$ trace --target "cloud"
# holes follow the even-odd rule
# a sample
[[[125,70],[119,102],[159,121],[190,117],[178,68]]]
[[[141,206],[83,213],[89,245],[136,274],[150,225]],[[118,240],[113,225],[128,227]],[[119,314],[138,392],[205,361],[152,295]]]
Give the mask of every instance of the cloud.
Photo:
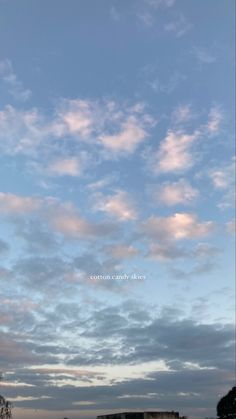
[[[224,193],[221,199],[221,202],[217,205],[222,209],[224,209],[232,206],[233,207],[235,203],[235,162],[233,158],[233,161],[220,167],[214,168],[209,171],[209,176],[213,184],[214,188],[218,191],[223,191]]]
[[[4,193],[0,193],[0,211],[16,224],[17,229],[16,233],[26,239],[31,233],[28,231],[29,223],[25,225],[26,221],[21,220],[21,216],[33,214],[38,221],[41,227],[41,231],[38,230],[39,236],[44,244],[53,245],[53,242],[47,238],[47,234],[44,225],[58,233],[68,238],[73,238],[82,239],[112,235],[118,230],[116,225],[110,222],[95,223],[89,221],[80,215],[76,207],[70,202],[62,202],[55,198],[49,196],[41,198],[37,197],[23,197],[19,195]],[[17,223],[15,218],[15,216],[19,217]]]
[[[40,205],[41,205],[41,201],[39,198],[31,197],[25,197],[8,193],[4,193],[0,192],[0,212],[4,213],[5,214],[21,214],[30,213],[39,209]]]
[[[171,22],[165,24],[164,27],[165,31],[168,32],[173,33],[179,38],[186,34],[192,27],[193,25],[187,21],[187,20],[183,14],[179,14],[178,18],[175,20]]]
[[[32,93],[31,90],[27,89],[24,88],[22,83],[18,78],[14,72],[13,69],[11,61],[9,59],[5,59],[0,61],[0,77],[9,89],[9,92],[14,98],[23,102],[27,101],[31,96]]]
[[[77,211],[73,209],[65,210],[53,211],[49,217],[49,221],[54,230],[59,233],[67,237],[75,238],[79,239],[97,237],[105,237],[111,235],[117,231],[117,227],[112,223],[106,222],[100,223],[96,223],[90,222],[85,219],[78,214]]]
[[[16,155],[14,154],[33,155],[42,142],[45,148],[45,139],[53,134],[51,127],[47,124],[43,115],[35,108],[26,111],[18,110],[8,104],[0,113],[0,146],[3,154]],[[41,152],[44,150],[41,147]]]
[[[185,213],[177,213],[173,215],[168,217],[151,217],[146,221],[142,224],[141,231],[148,236],[159,240],[166,241],[172,241],[188,239],[192,240],[200,238],[205,236],[211,233],[214,225],[212,221],[199,222],[195,214]]]
[[[21,285],[25,284],[25,287],[33,289],[40,291],[51,290],[55,287],[55,294],[61,291],[62,284],[64,281],[64,292],[67,285],[65,279],[68,274],[71,270],[70,264],[65,260],[57,256],[50,257],[46,256],[32,256],[23,258],[17,262],[14,266],[14,270],[16,273],[17,278],[21,278]]]
[[[121,127],[121,131],[116,134],[110,135],[104,135],[100,136],[100,140],[104,147],[114,152],[123,152],[130,153],[134,152],[137,147],[141,143],[148,137],[147,133],[140,123],[139,119],[135,117],[130,117],[123,123]]]
[[[155,125],[155,121],[145,110],[144,104],[139,102],[131,106],[113,101],[100,100],[62,99],[56,104],[54,111],[49,115],[45,115],[37,107],[22,111],[8,105],[0,113],[0,141],[3,152],[10,155],[20,153],[24,155],[38,155],[39,147],[41,159],[46,158],[52,165],[57,165],[55,160],[65,159],[64,165],[70,166],[67,161],[76,156],[71,156],[71,145],[75,153],[81,154],[81,150],[85,151],[90,147],[93,152],[103,150],[104,154],[100,153],[101,157],[113,158],[117,155],[133,153],[142,142],[148,138],[150,129]],[[74,167],[73,173],[78,170]],[[59,169],[55,166],[55,172]]]
[[[45,396],[44,387],[41,383],[37,387],[38,394],[35,389],[31,388],[30,393],[36,395],[38,400],[25,400],[27,389],[22,388],[14,389],[9,386],[6,390],[12,396],[16,394],[18,390],[25,399],[20,403],[16,401],[14,410],[18,413],[17,406],[21,406],[25,410],[33,415],[33,409],[49,409],[48,417],[56,418],[63,411],[70,412],[70,417],[76,417],[79,409],[82,416],[91,419],[102,410],[106,410],[113,414],[117,411],[130,410],[134,405],[143,406],[139,409],[146,410],[151,409],[154,411],[158,409],[167,410],[178,410],[182,414],[188,414],[194,417],[200,417],[209,415],[214,413],[216,402],[216,394],[222,394],[228,389],[232,382],[232,377],[227,371],[221,370],[208,370],[196,371],[186,369],[182,371],[175,371],[167,373],[161,372],[157,372],[149,375],[143,378],[134,378],[117,382],[112,385],[89,386],[81,385],[79,389],[73,386],[61,387],[52,383],[48,389],[49,399],[41,398]],[[54,416],[52,410],[54,410]]]
[[[193,116],[192,110],[190,105],[179,105],[174,111],[172,114],[172,120],[174,124],[180,124],[188,122]]]
[[[223,115],[219,108],[215,107],[213,107],[210,111],[207,126],[207,130],[210,135],[216,135],[219,133],[221,125],[221,123],[223,119]]]
[[[145,0],[146,3],[150,6],[155,9],[157,9],[161,7],[167,7],[167,8],[171,7],[175,4],[175,0]]]
[[[226,228],[229,233],[234,234],[235,234],[236,230],[236,225],[235,220],[232,220],[226,223]]]
[[[156,19],[155,13],[162,9],[170,8],[175,4],[175,0],[143,0],[143,8],[135,12],[138,19],[142,21],[146,26],[151,26],[155,23]]]
[[[90,407],[86,402],[93,401],[94,409],[129,409],[136,403],[141,403],[143,407],[155,409],[157,405],[165,409],[182,409],[187,414],[189,407],[201,405],[208,409],[215,405],[215,394],[222,391],[223,386],[229,386],[234,379],[232,375],[234,328],[229,324],[201,322],[185,316],[183,312],[175,307],[164,307],[161,311],[135,301],[128,300],[119,305],[114,305],[86,304],[86,309],[70,300],[66,303],[59,303],[53,298],[49,307],[44,303],[31,308],[30,312],[35,314],[34,327],[28,327],[28,333],[19,334],[19,322],[13,323],[12,337],[9,333],[3,335],[3,344],[0,349],[7,379],[5,388],[10,400],[18,396],[15,406],[32,408],[55,410],[55,408],[78,410],[78,402],[86,415]],[[22,274],[28,274],[29,265],[24,262]],[[45,263],[41,260],[40,270],[30,269],[30,275],[41,270]],[[73,337],[71,341],[68,337],[73,330]],[[15,307],[17,314],[20,306]],[[56,264],[51,261],[51,268]],[[57,274],[53,273],[56,282]],[[43,398],[46,393],[48,398]]]
[[[96,195],[96,202],[94,206],[94,210],[98,210],[104,212],[109,215],[116,218],[121,221],[126,221],[135,220],[137,217],[137,212],[129,194],[126,191],[118,190],[114,195],[106,196],[99,194]]]
[[[209,171],[209,175],[212,181],[215,188],[220,190],[221,189],[227,189],[231,188],[234,181],[235,166],[235,162],[234,161],[219,167],[218,167]]]
[[[68,134],[72,136],[78,136],[84,139],[90,139],[93,143],[96,139],[96,145],[101,144],[104,148],[113,153],[121,153],[123,152],[130,153],[134,152],[138,145],[148,137],[148,133],[146,129],[153,126],[154,121],[150,115],[145,113],[143,104],[138,103],[130,107],[125,105],[123,109],[115,101],[102,101],[82,100],[78,99],[74,100],[69,100],[63,99],[60,104],[57,111],[57,121],[55,125],[62,136]]]
[[[194,277],[199,278],[200,275],[209,274],[213,271],[219,268],[219,256],[221,253],[220,249],[217,248],[206,243],[199,243],[194,250],[188,252],[188,259],[193,261],[192,267],[188,271],[181,268],[172,267],[170,271],[172,275],[178,279],[189,279]]]
[[[49,164],[46,170],[49,175],[56,176],[69,176],[76,177],[81,175],[84,169],[85,165],[85,155],[82,155],[83,158],[73,157],[63,158],[59,158]]]
[[[199,194],[198,190],[192,187],[188,181],[184,179],[180,179],[179,181],[173,182],[167,182],[156,189],[153,194],[154,198],[157,203],[161,203],[168,206],[173,206],[181,204],[185,205],[189,204],[197,198]]]
[[[150,71],[155,74],[155,78],[154,79],[147,82],[147,83],[156,93],[158,92],[163,93],[169,95],[173,93],[179,86],[181,84],[185,81],[186,77],[185,75],[178,72],[179,71],[174,71],[174,73],[168,79],[164,81],[159,78],[160,77],[156,77],[156,72]]]
[[[116,176],[112,175],[108,174],[110,175],[105,176],[105,177],[95,181],[88,184],[87,183],[87,188],[90,190],[94,191],[98,191],[99,190],[107,187],[111,185],[117,178]]]
[[[201,259],[202,258],[208,258],[208,257],[212,258],[217,255],[219,255],[220,251],[217,247],[210,245],[207,243],[198,243],[193,253],[194,253],[194,255]]]
[[[5,368],[6,364],[10,367],[16,366],[18,367],[22,365],[28,365],[32,363],[37,364],[38,362],[42,362],[42,357],[40,357],[35,354],[33,354],[27,346],[16,337],[15,338],[7,333],[1,332],[0,358],[0,366]]]
[[[159,150],[153,155],[155,156],[150,156],[150,161],[151,169],[156,173],[164,173],[179,172],[183,172],[190,168],[194,163],[194,157],[191,150],[195,141],[199,138],[200,132],[196,131],[192,134],[186,134],[180,131],[176,132],[169,130],[166,136],[159,146]]]
[[[192,249],[188,247],[188,248],[179,247],[174,243],[170,241],[164,241],[164,243],[161,239],[159,243],[152,241],[150,242],[148,251],[145,257],[164,262],[172,262],[181,259],[189,260],[187,261],[194,266],[190,272],[184,272],[184,271],[174,267],[171,268],[171,273],[175,276],[179,278],[183,278],[190,277],[195,275],[204,273],[209,271],[216,267],[216,263],[215,256],[219,257],[220,251],[219,249],[206,243],[198,243],[196,247]]]
[[[109,14],[110,14],[111,19],[115,22],[119,22],[121,19],[121,15],[117,9],[113,4],[110,8]]]
[[[58,237],[49,229],[47,224],[43,218],[39,219],[36,217],[31,218],[29,217],[20,222],[18,221],[16,225],[15,230],[16,237],[24,241],[26,251],[32,254],[34,253],[39,255],[43,253],[48,255],[52,252],[57,252],[62,244],[58,239]]]
[[[165,262],[172,261],[178,259],[185,258],[189,255],[187,251],[172,244],[165,244],[151,243],[149,247],[149,250],[147,254],[147,257],[161,262]]]
[[[216,56],[214,55],[208,50],[204,48],[197,47],[193,49],[193,53],[195,56],[201,63],[206,64],[211,64],[216,62]]]
[[[230,182],[231,184],[231,179],[229,179],[228,174],[229,176],[229,171],[225,171],[220,169],[213,170],[210,174],[211,179],[215,188],[218,189],[224,189],[228,188],[229,184]]]
[[[7,243],[4,241],[0,239],[0,255],[3,254],[4,254],[9,251],[9,247],[8,243]]]
[[[220,368],[222,365],[222,356],[225,350],[225,359],[233,361],[233,327],[229,324],[224,325],[203,323],[186,318],[180,319],[176,313],[167,308],[159,315],[154,315],[150,321],[139,319],[138,323],[135,322],[135,314],[139,315],[138,307],[134,312],[128,323],[127,320],[127,310],[122,313],[121,306],[119,310],[110,307],[104,309],[96,310],[91,319],[86,322],[86,331],[82,336],[103,341],[109,338],[115,338],[119,349],[118,353],[114,347],[109,356],[109,363],[115,364],[134,364],[144,362],[149,362],[161,360],[165,360],[166,365],[171,362],[177,359],[182,363],[190,363],[196,364],[195,370],[206,367]],[[112,345],[107,342],[108,346],[105,348],[92,348],[92,354],[87,357],[89,364],[96,365],[101,362],[103,364],[108,362],[107,356],[102,356],[103,349],[108,355],[110,349],[112,349]],[[69,360],[69,365],[82,365],[85,360],[80,354]],[[216,352],[212,353],[204,352],[214,344]],[[185,366],[182,364],[181,369]],[[94,322],[94,315],[96,319]]]
[[[117,244],[119,245],[114,245],[108,246],[104,248],[105,252],[110,256],[115,259],[129,259],[134,257],[138,255],[139,253],[138,249],[132,246],[133,245]]]
[[[96,119],[95,114],[96,104],[90,101],[77,99],[71,100],[63,99],[60,104],[57,110],[58,124],[54,127],[57,127],[59,133],[61,129],[61,132],[63,135],[68,134],[74,135],[78,135],[83,138],[89,137],[93,132]]]

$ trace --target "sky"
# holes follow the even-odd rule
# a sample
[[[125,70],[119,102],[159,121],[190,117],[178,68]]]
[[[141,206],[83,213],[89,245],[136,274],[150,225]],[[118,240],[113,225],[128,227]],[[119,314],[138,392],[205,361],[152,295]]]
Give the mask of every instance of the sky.
[[[0,393],[13,403],[15,419],[56,419],[66,416],[71,419],[91,419],[102,413],[131,410],[175,410],[194,419],[216,416],[216,403],[234,384],[234,183],[234,2],[218,0],[0,0],[0,272],[1,288],[0,321],[0,370],[3,376],[0,386]]]

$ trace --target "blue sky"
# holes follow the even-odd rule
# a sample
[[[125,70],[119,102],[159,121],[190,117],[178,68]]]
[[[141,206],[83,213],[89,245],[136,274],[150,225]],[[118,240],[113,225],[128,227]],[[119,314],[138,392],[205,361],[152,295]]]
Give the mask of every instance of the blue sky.
[[[14,403],[16,418],[94,418],[98,413],[132,409],[178,410],[191,418],[214,416],[217,401],[233,385],[234,239],[235,224],[234,217],[234,2],[179,0],[69,0],[32,1],[0,0],[0,209],[1,221],[0,254],[1,300],[0,314],[1,324],[0,368],[4,376],[0,391]]]

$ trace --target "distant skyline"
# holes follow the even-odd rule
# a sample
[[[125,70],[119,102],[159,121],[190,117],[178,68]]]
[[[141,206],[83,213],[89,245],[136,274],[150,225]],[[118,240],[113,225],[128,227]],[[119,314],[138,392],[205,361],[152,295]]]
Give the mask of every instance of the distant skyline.
[[[235,174],[234,117],[234,0],[68,0],[0,0],[0,262],[1,293],[0,316],[0,369],[5,377],[0,384],[0,393],[14,404],[14,418],[21,419],[94,418],[100,414],[125,410],[175,410],[194,419],[216,416],[216,403],[234,385],[234,337],[235,261],[234,178]]]

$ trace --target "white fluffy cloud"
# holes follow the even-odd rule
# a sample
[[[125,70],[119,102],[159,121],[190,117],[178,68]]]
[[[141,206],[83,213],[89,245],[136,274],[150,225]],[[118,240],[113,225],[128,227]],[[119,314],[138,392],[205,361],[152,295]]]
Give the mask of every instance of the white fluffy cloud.
[[[100,194],[97,194],[95,208],[97,210],[104,212],[109,215],[116,218],[121,221],[125,221],[134,220],[137,218],[137,212],[135,206],[130,197],[129,194],[125,191],[118,190],[114,195],[104,196]]]
[[[212,221],[200,222],[195,214],[187,213],[177,213],[173,215],[168,217],[151,217],[146,221],[142,224],[142,230],[147,236],[163,241],[171,241],[187,239],[198,239],[202,237],[207,236],[212,230],[214,225]]]
[[[145,130],[137,117],[132,116],[127,119],[122,125],[120,131],[114,134],[110,135],[103,135],[99,138],[104,147],[114,152],[125,152],[130,153],[134,152],[138,145],[149,136],[146,130]]]
[[[161,143],[158,151],[151,158],[151,162],[152,170],[156,173],[182,172],[190,168],[194,164],[194,159],[192,154],[191,149],[194,143],[198,138],[200,134],[199,131],[196,131],[192,134],[186,134],[180,131],[175,132],[173,131],[168,131],[166,136]]]
[[[81,175],[83,170],[83,163],[79,158],[73,157],[69,157],[71,158],[61,158],[54,161],[47,167],[47,171],[49,175],[58,176],[71,176],[75,177]]]
[[[89,140],[98,145],[102,145],[108,151],[116,154],[123,152],[130,153],[134,152],[138,145],[148,137],[148,133],[147,129],[154,125],[154,121],[150,115],[145,112],[145,106],[141,103],[137,103],[133,106],[121,105],[113,101],[106,101],[78,100],[67,100],[63,99],[57,110],[57,118],[55,126],[62,135],[68,134],[72,136],[84,139]]]
[[[184,179],[180,179],[179,181],[175,182],[167,182],[158,188],[154,193],[154,198],[156,202],[162,203],[168,206],[172,206],[180,204],[188,204],[198,197],[198,190],[192,187],[189,182]]]
[[[211,170],[209,174],[213,184],[216,189],[227,189],[231,188],[234,182],[235,174],[235,161],[228,163],[223,166]]]
[[[93,131],[95,125],[96,119],[96,107],[95,103],[89,101],[77,99],[75,100],[62,100],[57,110],[57,115],[58,119],[57,126],[61,131],[62,135],[69,134],[73,136],[78,135],[83,138],[87,138]]]
[[[0,113],[0,143],[2,150],[5,154],[14,154],[18,153],[32,155],[40,148],[41,154],[46,153],[50,159],[50,154],[55,158],[54,154],[63,146],[61,140],[64,139],[69,145],[72,141],[76,147],[81,143],[87,147],[102,147],[110,158],[117,154],[124,153],[129,154],[133,153],[140,144],[149,137],[149,131],[155,125],[155,121],[145,110],[145,106],[141,103],[137,103],[132,106],[115,102],[102,100],[97,101],[76,99],[74,100],[62,99],[56,106],[52,114],[47,116],[36,108],[25,110],[18,110],[11,106],[6,106]],[[70,157],[64,156],[65,159]]]

